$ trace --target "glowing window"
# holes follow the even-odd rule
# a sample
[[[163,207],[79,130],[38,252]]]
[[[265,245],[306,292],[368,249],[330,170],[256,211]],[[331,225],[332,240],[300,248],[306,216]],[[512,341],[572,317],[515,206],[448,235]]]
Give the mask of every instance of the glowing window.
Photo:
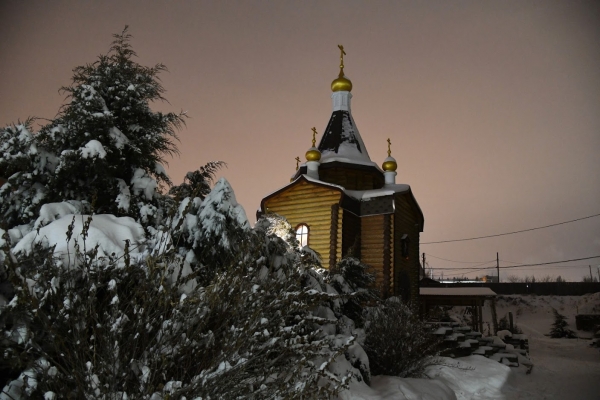
[[[298,240],[300,247],[303,247],[308,245],[308,241],[309,229],[307,225],[305,224],[301,224],[296,227],[296,239]]]

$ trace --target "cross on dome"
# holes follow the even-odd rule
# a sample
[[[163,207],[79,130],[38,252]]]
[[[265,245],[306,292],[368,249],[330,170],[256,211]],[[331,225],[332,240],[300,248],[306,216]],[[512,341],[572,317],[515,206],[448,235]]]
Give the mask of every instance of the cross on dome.
[[[393,172],[395,175],[395,172],[397,168],[397,163],[395,159],[391,156],[391,142],[390,138],[387,139],[388,147],[388,156],[384,161],[382,165],[382,169],[387,173],[388,172]]]
[[[343,58],[346,53],[342,45],[337,45],[340,50],[340,71],[338,77],[333,81],[331,85],[331,91],[336,92],[342,91],[349,92],[352,90],[352,83],[344,74],[344,60]]]
[[[338,49],[339,48],[341,52],[340,57],[340,67],[342,75],[343,77],[343,69],[344,67],[343,56],[346,55],[343,45],[338,45]]]

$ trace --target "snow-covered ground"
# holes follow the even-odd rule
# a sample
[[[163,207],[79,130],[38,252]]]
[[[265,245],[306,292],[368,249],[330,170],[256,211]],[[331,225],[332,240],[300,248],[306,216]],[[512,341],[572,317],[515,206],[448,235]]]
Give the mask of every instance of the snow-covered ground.
[[[554,308],[567,317],[568,325],[581,337],[590,338],[592,332],[576,331],[575,324],[575,314],[600,314],[600,292],[583,296],[501,296],[497,302],[497,312],[499,318],[511,311],[518,327],[529,336],[530,357],[534,365],[531,375],[525,375],[522,368],[512,370],[503,393],[506,399],[600,399],[600,351],[589,346],[589,339],[552,339],[544,335],[549,332],[554,321],[552,310]],[[491,320],[489,313],[484,313],[484,319]]]
[[[407,379],[383,376],[374,377],[371,387],[357,383],[352,383],[350,392],[342,394],[341,399],[404,400],[436,400],[457,399],[461,400],[494,399],[512,400],[517,399],[560,399],[593,400],[600,399],[600,351],[589,346],[589,339],[552,339],[546,336],[553,322],[552,307],[567,317],[570,329],[575,330],[575,314],[580,313],[600,313],[600,292],[583,296],[499,296],[497,303],[498,319],[512,311],[515,322],[529,337],[530,357],[535,366],[529,375],[525,367],[511,368],[481,356],[472,356],[454,360],[447,358],[442,359],[442,365],[431,367],[428,371],[429,379]],[[484,324],[491,321],[490,309],[484,309]],[[591,332],[575,331],[582,337],[591,337]],[[460,313],[462,309],[456,308],[455,312]]]

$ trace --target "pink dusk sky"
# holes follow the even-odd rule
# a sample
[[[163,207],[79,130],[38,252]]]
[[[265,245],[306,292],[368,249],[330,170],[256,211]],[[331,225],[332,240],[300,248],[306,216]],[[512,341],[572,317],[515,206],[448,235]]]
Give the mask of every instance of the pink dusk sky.
[[[380,164],[386,156],[386,138],[392,138],[392,153],[398,162],[397,182],[409,184],[426,217],[421,243],[497,234],[548,225],[600,213],[600,3],[596,1],[94,1],[0,1],[0,124],[4,125],[33,116],[52,119],[66,99],[57,90],[70,82],[73,67],[95,61],[98,55],[108,51],[113,36],[129,25],[140,64],[164,63],[170,71],[161,75],[169,104],[156,104],[156,109],[188,112],[187,127],[180,131],[179,156],[169,160],[168,171],[173,181],[179,184],[186,173],[212,160],[224,160],[229,167],[221,172],[232,185],[251,222],[262,197],[288,183],[295,170],[295,156],[303,157],[311,142],[311,126],[322,134],[331,113],[330,84],[338,73],[340,43],[346,48],[345,73],[354,83],[352,113],[372,160]],[[485,262],[495,267],[496,252],[500,252],[500,266],[558,261],[600,255],[600,216],[541,230],[481,240],[420,245],[436,275],[457,276]],[[597,277],[600,258],[554,265],[500,270],[502,281],[510,275],[560,276],[578,281],[591,270]],[[471,277],[496,271],[471,271]]]

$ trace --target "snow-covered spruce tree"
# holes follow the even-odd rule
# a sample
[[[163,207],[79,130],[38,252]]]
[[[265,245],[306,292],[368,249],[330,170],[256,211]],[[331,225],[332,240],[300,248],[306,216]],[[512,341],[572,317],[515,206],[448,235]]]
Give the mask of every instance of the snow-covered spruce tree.
[[[100,55],[96,62],[75,68],[72,84],[62,89],[71,101],[64,105],[55,119],[41,129],[36,138],[36,144],[54,157],[53,168],[42,182],[46,187],[44,203],[59,202],[69,200],[83,200],[93,204],[96,213],[130,216],[146,224],[157,216],[157,185],[171,183],[162,166],[164,155],[176,153],[176,130],[183,125],[183,114],[155,112],[149,107],[153,101],[163,100],[163,89],[158,78],[159,73],[166,69],[162,64],[151,67],[142,66],[134,61],[136,55],[129,42],[130,36],[126,29],[116,36],[108,55]]]
[[[66,268],[51,257],[53,249],[43,249],[43,243],[25,257],[11,258],[9,272],[17,294],[1,314],[3,335],[0,343],[4,361],[14,373],[3,391],[15,398],[40,398],[54,393],[67,398],[138,398],[142,399],[181,398],[326,398],[337,393],[346,383],[349,376],[331,374],[330,366],[353,346],[351,336],[329,338],[314,326],[324,322],[309,311],[329,298],[330,294],[302,287],[303,268],[281,239],[263,230],[248,232],[231,264],[220,269],[208,286],[187,291],[196,274],[184,275],[178,259],[165,256],[140,258],[138,264],[126,250],[120,259],[110,256],[99,260],[96,245],[87,254],[77,253],[79,268]]]
[[[243,209],[237,202],[233,190],[225,178],[221,178],[204,199],[200,197],[186,197],[180,203],[178,212],[171,222],[172,232],[179,255],[183,257],[197,273],[200,284],[204,286],[211,282],[215,274],[230,264],[239,252],[240,247],[245,240],[250,231],[250,225]]]
[[[226,163],[219,161],[211,161],[206,164],[195,171],[191,171],[187,173],[183,181],[180,185],[172,186],[169,191],[169,194],[179,201],[183,200],[187,197],[192,198],[198,198],[202,200],[213,190],[211,185],[215,177],[217,171],[226,165]]]
[[[439,353],[439,339],[434,336],[430,327],[413,314],[409,307],[395,297],[391,297],[379,306],[370,309],[366,325],[366,336],[364,348],[369,358],[370,367],[372,375],[387,375],[405,377],[420,377],[427,366],[435,364]]]
[[[568,328],[568,324],[564,315],[560,314],[557,310],[553,308],[554,319],[554,323],[552,324],[552,328],[550,332],[550,337],[555,338],[576,338],[577,336],[574,331]]]

